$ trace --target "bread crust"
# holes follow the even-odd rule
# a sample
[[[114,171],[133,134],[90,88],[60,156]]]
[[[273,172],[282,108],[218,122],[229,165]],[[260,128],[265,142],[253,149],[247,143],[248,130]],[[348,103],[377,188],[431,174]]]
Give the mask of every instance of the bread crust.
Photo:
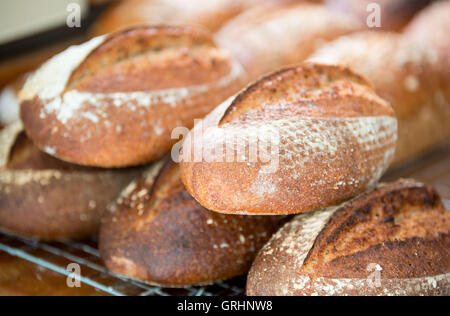
[[[261,2],[257,0],[243,0],[239,1],[229,0],[210,0],[206,1],[202,0],[127,0],[125,1],[118,1],[107,10],[100,18],[94,27],[92,33],[96,36],[105,34],[117,31],[123,28],[146,23],[153,24],[179,24],[200,26],[214,32],[223,24],[228,20],[246,9]],[[280,0],[268,0],[271,1],[282,1]]]
[[[329,64],[339,64],[351,67],[355,71],[368,77],[373,83],[377,94],[392,104],[399,121],[399,134],[395,158],[392,164],[395,166],[415,157],[434,147],[450,140],[450,130],[448,123],[450,116],[450,93],[449,86],[442,78],[447,67],[436,59],[429,47],[406,38],[399,34],[376,32],[363,32],[350,35],[337,40],[326,45],[313,54],[307,61]]]
[[[182,287],[192,285],[209,284],[228,279],[247,273],[253,259],[257,252],[277,229],[289,219],[285,216],[265,217],[253,217],[221,215],[204,209],[192,198],[184,188],[181,181],[178,166],[171,162],[166,163],[160,162],[150,168],[146,174],[127,188],[102,223],[99,246],[101,255],[108,269],[117,274],[148,283],[171,287]]]
[[[193,197],[206,208],[220,213],[241,214],[292,214],[306,212],[336,204],[364,191],[375,184],[387,168],[393,156],[396,137],[396,121],[392,107],[375,94],[367,80],[345,68],[312,64],[285,69],[263,78],[220,106],[204,119],[203,123],[195,127],[187,137],[182,149],[181,174],[183,182]],[[268,143],[272,148],[268,150],[262,150]],[[257,157],[251,155],[258,150]],[[226,149],[218,152],[215,148]],[[203,154],[198,160],[197,153]],[[209,155],[210,151],[217,155]]]
[[[95,235],[98,231],[101,217],[105,210],[107,205],[115,199],[123,188],[135,177],[139,174],[140,169],[108,170],[82,167],[62,162],[39,151],[23,133],[19,122],[15,126],[11,125],[0,131],[0,136],[2,148],[0,155],[3,162],[0,168],[0,227],[5,230],[29,237],[50,241],[73,239],[82,239]]]
[[[381,185],[376,189],[365,193],[339,206],[308,214],[300,215],[282,228],[260,252],[255,260],[248,278],[247,295],[438,295],[450,295],[450,213],[445,211],[439,196],[431,187],[412,180],[400,180],[394,183]]]
[[[220,46],[230,51],[240,62],[244,66],[252,80],[256,80],[261,76],[284,67],[300,63],[314,51],[326,42],[333,40],[339,37],[363,29],[358,20],[346,14],[327,9],[325,6],[316,4],[291,1],[292,2],[263,5],[248,10],[231,20],[218,31],[216,38]]]
[[[54,57],[36,72],[26,83],[21,93],[21,116],[27,134],[40,149],[60,159],[77,164],[99,167],[123,167],[144,164],[155,160],[168,152],[175,141],[171,139],[171,131],[178,126],[191,127],[195,118],[201,118],[222,101],[242,87],[244,75],[241,66],[222,51],[216,48],[209,34],[204,31],[187,27],[143,26],[126,30],[104,37],[96,38],[80,46],[73,47]]]

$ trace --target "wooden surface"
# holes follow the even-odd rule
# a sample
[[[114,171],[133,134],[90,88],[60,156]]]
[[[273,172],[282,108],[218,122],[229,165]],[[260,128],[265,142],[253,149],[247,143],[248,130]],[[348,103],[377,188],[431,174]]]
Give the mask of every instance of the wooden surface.
[[[22,259],[10,255],[0,251],[0,296],[52,296],[56,295],[67,296],[92,296],[107,295],[106,293],[82,283],[80,288],[69,288],[66,284],[66,277],[62,275]]]
[[[81,295],[96,296],[109,294],[83,283],[80,288],[69,288],[66,284],[66,276],[57,273],[25,260],[0,251],[0,295],[43,295],[47,296],[62,295],[76,296]],[[440,193],[448,210],[450,210],[450,145],[449,145],[403,167],[390,172],[384,177],[383,181],[391,181],[401,177],[410,177],[433,185]],[[32,245],[27,248],[17,241],[17,246],[31,255],[39,257],[58,265],[65,266],[70,260],[53,255],[40,249],[35,249]],[[102,278],[104,284],[127,286],[127,281],[119,280],[110,276],[106,277],[97,271],[90,269],[84,269],[81,274],[95,280]],[[208,289],[212,293],[226,295],[230,292],[221,287]],[[143,293],[137,291],[143,289],[130,286],[125,293],[130,295]],[[181,290],[171,290],[164,293],[166,295],[187,295]],[[96,256],[87,256],[86,260],[101,265],[100,259]],[[245,280],[239,280],[234,287],[243,287]],[[64,245],[57,245],[58,249],[64,250]],[[239,294],[239,288],[232,293]],[[76,251],[75,255],[83,256]],[[0,243],[3,241],[0,234]],[[13,241],[12,247],[16,246]],[[91,243],[92,248],[96,245]],[[8,239],[10,246],[12,242]]]

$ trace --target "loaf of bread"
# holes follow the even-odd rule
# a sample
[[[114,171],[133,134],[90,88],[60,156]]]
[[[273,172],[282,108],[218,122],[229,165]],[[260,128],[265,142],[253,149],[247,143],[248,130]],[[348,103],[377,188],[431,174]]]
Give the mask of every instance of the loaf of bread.
[[[307,212],[339,203],[356,195],[375,185],[389,165],[393,157],[397,135],[397,123],[391,106],[375,94],[371,85],[367,80],[344,67],[313,64],[305,64],[276,72],[258,81],[233,98],[220,105],[188,134],[182,147],[181,162],[181,176],[187,189],[205,208],[222,213],[243,214],[291,214]]]
[[[398,296],[421,295],[450,295],[450,212],[446,212],[438,195],[432,188],[412,180],[401,180],[397,182],[381,186],[375,190],[365,193],[342,205],[313,213],[300,215],[283,227],[259,253],[250,271],[247,283],[247,294],[255,296],[288,295],[328,295],[332,296],[351,295],[394,295]]]
[[[325,0],[326,5],[333,9],[351,14],[358,18],[366,26],[374,30],[399,30],[403,28],[414,15],[429,4],[435,0],[350,0]],[[379,18],[380,26],[371,24],[377,21],[373,20],[373,15],[379,13]],[[374,4],[379,6],[375,9]],[[370,23],[368,24],[368,18]]]
[[[102,223],[100,237],[100,253],[107,267],[114,273],[148,283],[172,287],[214,283],[247,273],[257,252],[278,228],[290,218],[285,216],[262,217],[258,216],[238,216],[224,215],[209,211],[200,206],[186,191],[180,179],[179,166],[171,162],[164,164],[160,162],[151,167],[145,175],[130,185],[123,193],[116,204],[111,206],[111,213],[106,216]]]
[[[321,5],[308,3],[297,2],[272,5],[262,5],[246,11],[223,26],[216,36],[217,41],[220,46],[230,51],[241,63],[247,71],[251,79],[256,79],[260,76],[279,69],[288,65],[300,63],[321,45],[346,34],[359,30],[363,27],[356,18],[339,12],[335,12]]]
[[[144,164],[155,160],[166,153],[174,142],[171,138],[172,129],[178,126],[192,127],[195,118],[201,118],[228,97],[241,88],[245,77],[242,67],[227,54],[217,48],[209,34],[201,30],[188,27],[143,26],[96,38],[80,46],[72,47],[48,61],[28,79],[21,93],[21,117],[27,134],[40,149],[60,159],[77,164],[99,167],[123,167]]]
[[[437,60],[426,46],[403,37],[399,34],[376,32],[363,32],[344,37],[326,45],[311,56],[308,61],[330,64],[340,64],[349,66],[355,71],[368,77],[374,84],[377,94],[391,103],[396,113],[399,123],[399,134],[394,165],[398,165],[406,160],[413,158],[441,143],[448,141],[450,136],[450,127],[448,123],[450,119],[450,84],[445,84],[442,80],[442,71],[446,72],[444,64],[436,65]]]
[[[70,239],[82,239],[98,233],[100,218],[109,203],[116,199],[122,189],[142,171],[141,169],[107,170],[82,167],[62,162],[38,150],[24,134],[19,121],[0,130],[0,228],[26,236],[50,241]]]
[[[97,36],[117,31],[125,27],[133,26],[143,24],[183,24],[200,26],[212,31],[216,30],[229,19],[246,9],[259,3],[259,0],[242,0],[238,1],[234,0],[126,0],[122,1],[118,1],[107,10],[100,18],[94,27],[93,34]]]

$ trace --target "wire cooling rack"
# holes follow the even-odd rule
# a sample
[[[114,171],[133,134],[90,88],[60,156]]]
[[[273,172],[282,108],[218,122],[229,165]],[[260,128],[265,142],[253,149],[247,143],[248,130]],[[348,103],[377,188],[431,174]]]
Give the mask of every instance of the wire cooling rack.
[[[116,275],[110,272],[102,265],[98,250],[96,248],[96,241],[92,240],[83,242],[75,242],[71,241],[54,243],[45,243],[30,239],[0,230],[0,251],[4,251],[10,255],[18,257],[55,272],[69,277],[71,272],[66,270],[67,266],[72,263],[78,264],[82,273],[80,277],[81,282],[108,294],[116,296],[171,296],[175,295],[186,296],[213,296],[217,295],[230,296],[239,296],[244,294],[244,290],[245,280],[240,277],[229,282],[220,282],[211,286],[195,287],[188,287],[180,289],[175,289],[156,287],[148,285]]]
[[[189,287],[181,289],[171,289],[151,286],[113,274],[103,266],[97,249],[97,244],[95,240],[80,242],[73,242],[45,243],[15,235],[4,231],[0,231],[0,250],[5,252],[12,256],[20,258],[57,273],[67,276],[71,273],[65,270],[70,263],[77,263],[81,268],[82,274],[80,278],[81,282],[109,295],[120,296],[171,296],[175,295],[186,296],[240,296],[245,294],[245,278],[238,278],[228,282],[221,282],[210,286],[198,287]],[[432,185],[440,192],[448,211],[450,207],[450,145],[449,145],[423,158],[388,173],[383,180],[390,181],[403,177],[410,177]]]

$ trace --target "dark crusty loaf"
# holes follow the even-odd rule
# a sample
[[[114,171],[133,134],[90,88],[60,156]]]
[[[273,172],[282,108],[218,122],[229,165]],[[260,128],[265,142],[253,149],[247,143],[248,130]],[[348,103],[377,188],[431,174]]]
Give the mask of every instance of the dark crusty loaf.
[[[363,192],[369,187],[374,186],[389,165],[394,155],[397,129],[397,123],[391,106],[376,95],[367,80],[344,67],[306,64],[276,72],[260,80],[218,107],[190,132],[185,140],[182,151],[181,171],[182,179],[188,191],[207,209],[223,213],[244,214],[290,214],[306,212],[336,204]]]
[[[60,161],[38,150],[22,132],[21,123],[17,122],[0,131],[0,228],[26,236],[52,241],[66,239],[80,239],[92,236],[98,232],[101,216],[109,203],[113,201],[127,184],[140,173],[140,169],[109,170],[81,167]]]
[[[249,274],[247,288],[247,295],[429,295],[450,295],[450,212],[446,212],[438,195],[432,188],[412,180],[401,180],[395,183],[383,185],[340,206],[298,216],[292,221],[284,226],[259,253]]]
[[[142,24],[184,24],[201,26],[211,31],[215,31],[225,22],[242,11],[260,2],[259,0],[242,0],[238,1],[234,0],[125,0],[117,2],[108,9],[100,18],[94,27],[93,32],[94,35],[101,35],[119,30],[125,27]]]
[[[112,206],[111,213],[103,221],[100,237],[100,251],[105,264],[112,272],[148,283],[174,287],[212,283],[247,273],[256,253],[279,227],[289,219],[288,217],[274,216],[270,217],[221,215],[204,209],[192,198],[184,188],[180,178],[178,165],[171,163],[165,165],[161,162],[156,164],[142,177],[125,190],[116,204]]]
[[[429,4],[435,0],[352,0],[325,0],[325,4],[331,8],[351,14],[357,17],[363,24],[368,26],[367,21],[373,11],[373,5],[378,3],[380,10],[380,27],[371,27],[371,29],[378,30],[398,30],[402,29],[414,15]]]
[[[438,61],[428,47],[393,33],[371,32],[363,32],[344,37],[326,45],[311,56],[308,61],[330,64],[341,64],[349,66],[355,71],[366,76],[373,82],[377,94],[391,103],[396,113],[399,123],[399,136],[394,163],[396,165],[414,157],[450,139],[450,127],[448,123],[450,119],[450,75],[446,83],[443,79],[444,72],[448,72],[448,67]]]
[[[201,30],[188,27],[144,26],[121,31],[108,36],[96,38],[80,46],[72,47],[48,61],[28,79],[21,93],[21,116],[27,134],[40,149],[62,160],[79,164],[100,167],[122,167],[148,163],[164,155],[174,142],[171,138],[172,129],[178,126],[191,127],[195,118],[201,118],[221,102],[242,87],[244,74],[240,65],[216,47],[209,34]]]
[[[217,41],[220,46],[230,51],[241,63],[246,69],[251,79],[256,79],[260,76],[283,67],[301,62],[320,46],[343,35],[362,29],[361,24],[354,18],[343,13],[332,11],[321,5],[291,1],[293,3],[281,3],[273,5],[261,5],[243,13],[223,26],[216,36]]]

